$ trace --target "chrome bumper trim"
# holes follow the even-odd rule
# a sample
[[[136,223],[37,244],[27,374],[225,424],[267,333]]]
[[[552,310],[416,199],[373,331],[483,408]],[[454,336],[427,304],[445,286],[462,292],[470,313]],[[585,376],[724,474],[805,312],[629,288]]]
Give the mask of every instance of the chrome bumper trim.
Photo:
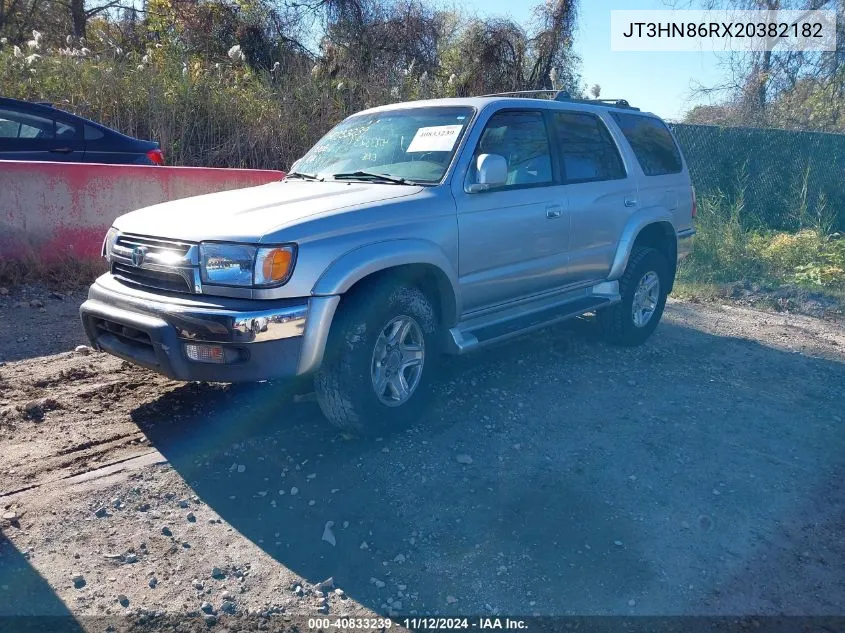
[[[306,297],[299,302],[290,302],[286,305],[263,308],[255,301],[247,310],[235,305],[209,305],[207,300],[194,299],[192,295],[156,298],[152,292],[139,291],[129,287],[123,287],[108,273],[96,281],[89,290],[89,297],[85,304],[90,312],[108,314],[119,310],[127,322],[135,320],[142,322],[147,319],[155,318],[169,325],[175,332],[177,338],[187,341],[250,344],[303,336],[309,312],[309,301]]]
[[[262,311],[251,313],[240,313],[232,318],[231,327],[233,342],[261,342],[303,336],[308,313],[308,305],[303,305],[277,310]]]

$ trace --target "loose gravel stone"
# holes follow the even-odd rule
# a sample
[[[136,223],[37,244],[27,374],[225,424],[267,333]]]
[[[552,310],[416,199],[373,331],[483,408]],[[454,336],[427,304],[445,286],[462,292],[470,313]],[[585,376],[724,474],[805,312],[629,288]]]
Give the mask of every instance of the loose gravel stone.
[[[455,458],[458,463],[466,465],[469,465],[473,463],[473,460],[471,456],[464,454],[458,454]]]
[[[235,603],[231,601],[224,601],[221,605],[220,610],[225,613],[231,614],[235,614],[237,610]]]

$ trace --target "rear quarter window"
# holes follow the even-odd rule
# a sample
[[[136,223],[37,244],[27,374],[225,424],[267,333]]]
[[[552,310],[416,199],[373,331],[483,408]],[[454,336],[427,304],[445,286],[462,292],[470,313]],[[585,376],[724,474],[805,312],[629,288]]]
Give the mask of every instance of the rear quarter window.
[[[670,132],[663,122],[653,117],[641,115],[613,112],[612,115],[632,149],[643,171],[646,176],[655,176],[678,173],[682,172],[682,161],[680,152]]]
[[[84,140],[89,141],[99,140],[105,137],[103,132],[97,128],[93,126],[85,124],[84,129]]]

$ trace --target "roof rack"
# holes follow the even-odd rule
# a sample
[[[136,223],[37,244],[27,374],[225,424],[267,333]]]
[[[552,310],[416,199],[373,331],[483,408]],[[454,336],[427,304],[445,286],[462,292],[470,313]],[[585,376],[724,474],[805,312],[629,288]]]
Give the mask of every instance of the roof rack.
[[[532,98],[532,95],[547,95],[551,96],[552,100],[563,102],[580,103],[592,105],[598,105],[639,111],[639,108],[631,106],[627,100],[623,99],[589,99],[573,98],[568,92],[560,90],[554,90],[542,89],[540,90],[527,90],[497,93],[481,95],[483,97],[507,97]]]

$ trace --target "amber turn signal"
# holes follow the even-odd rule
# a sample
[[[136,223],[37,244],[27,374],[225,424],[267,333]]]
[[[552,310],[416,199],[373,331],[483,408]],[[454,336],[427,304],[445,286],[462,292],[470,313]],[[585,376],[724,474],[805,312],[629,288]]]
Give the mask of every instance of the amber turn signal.
[[[278,283],[283,281],[289,276],[293,262],[293,249],[289,247],[260,249],[257,256],[259,261],[256,267],[256,285],[266,285]]]

